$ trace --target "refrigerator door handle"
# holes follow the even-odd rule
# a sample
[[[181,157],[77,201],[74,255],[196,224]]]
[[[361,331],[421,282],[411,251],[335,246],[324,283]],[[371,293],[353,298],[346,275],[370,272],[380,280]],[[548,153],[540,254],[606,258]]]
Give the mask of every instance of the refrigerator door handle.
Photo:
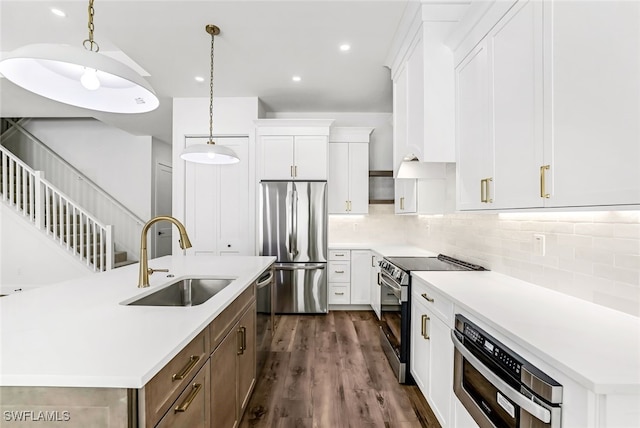
[[[297,245],[298,235],[297,237],[298,214],[298,196],[294,186],[292,193],[292,233],[291,252],[294,259],[298,254]]]
[[[287,224],[287,231],[286,229],[287,237],[285,244],[286,250],[288,255],[292,258],[293,252],[292,254],[293,238],[293,192],[287,192],[287,196],[288,202],[287,207],[289,211],[287,214],[286,218],[291,220]]]
[[[321,264],[275,264],[275,270],[285,270],[289,271],[294,270],[314,270],[325,269],[325,264],[323,263]]]

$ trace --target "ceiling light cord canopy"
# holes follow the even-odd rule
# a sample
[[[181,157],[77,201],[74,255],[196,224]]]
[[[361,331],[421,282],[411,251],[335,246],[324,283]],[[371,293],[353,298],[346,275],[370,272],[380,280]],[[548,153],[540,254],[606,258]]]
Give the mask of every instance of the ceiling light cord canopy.
[[[210,89],[209,93],[210,97],[209,106],[209,141],[205,144],[196,144],[185,148],[181,154],[180,157],[186,161],[197,163],[210,164],[233,164],[239,162],[239,159],[233,150],[227,147],[215,144],[213,140],[213,92],[214,52],[214,37],[220,33],[219,27],[210,24],[205,27],[206,32],[211,35],[210,64]]]
[[[144,113],[157,109],[159,101],[153,89],[143,77],[126,65],[108,56],[98,53],[99,46],[94,40],[94,0],[90,0],[88,9],[89,15],[89,38],[83,41],[84,48],[57,44],[37,44],[24,46],[9,53],[0,63],[0,73],[13,83],[31,92],[62,103],[93,110],[114,113]]]

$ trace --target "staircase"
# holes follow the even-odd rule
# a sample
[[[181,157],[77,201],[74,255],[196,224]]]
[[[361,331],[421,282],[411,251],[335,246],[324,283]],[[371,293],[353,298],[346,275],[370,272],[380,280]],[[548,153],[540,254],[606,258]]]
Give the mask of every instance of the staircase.
[[[114,227],[101,222],[44,177],[44,172],[33,170],[4,146],[0,145],[0,199],[51,239],[55,241],[71,255],[95,273],[135,263],[135,260],[129,260],[127,250],[115,250]],[[14,126],[9,128],[3,123],[2,139],[12,132],[27,132],[14,121],[8,120]],[[136,217],[134,221],[141,228],[144,222]]]

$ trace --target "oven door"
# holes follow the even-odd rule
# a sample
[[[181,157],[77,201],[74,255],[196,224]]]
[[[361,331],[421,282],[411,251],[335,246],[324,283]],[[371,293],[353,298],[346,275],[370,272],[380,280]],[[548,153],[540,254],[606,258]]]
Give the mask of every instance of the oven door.
[[[409,316],[410,311],[408,299],[408,286],[401,286],[393,281],[394,280],[382,271],[380,276],[381,308],[380,336],[382,348],[397,378],[400,383],[413,383],[411,376],[408,369],[409,345]]]
[[[454,358],[454,391],[457,397],[481,428],[559,428],[561,424],[561,410],[559,406],[552,406],[542,401],[523,387],[515,388],[500,377],[484,364],[463,344],[461,335],[452,330],[451,337],[455,347]]]

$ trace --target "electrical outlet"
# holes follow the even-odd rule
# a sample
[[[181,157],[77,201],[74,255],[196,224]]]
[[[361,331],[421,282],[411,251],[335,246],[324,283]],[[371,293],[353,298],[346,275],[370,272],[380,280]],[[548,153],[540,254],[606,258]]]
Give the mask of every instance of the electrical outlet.
[[[425,231],[427,236],[430,236],[430,226],[428,223],[425,227]]]
[[[544,256],[546,251],[545,244],[545,235],[541,234],[534,234],[533,237],[533,250],[534,254],[540,256]]]

